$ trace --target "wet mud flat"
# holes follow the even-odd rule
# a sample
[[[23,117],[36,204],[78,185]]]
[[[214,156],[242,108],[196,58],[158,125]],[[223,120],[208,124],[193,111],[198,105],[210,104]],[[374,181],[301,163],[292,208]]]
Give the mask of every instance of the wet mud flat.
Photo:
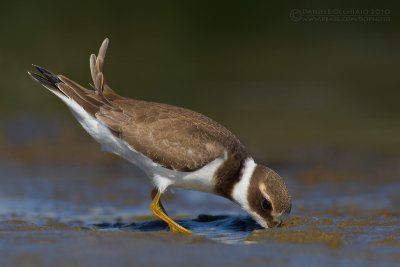
[[[59,223],[50,221],[44,224],[34,224],[20,220],[2,221],[0,233],[1,239],[0,253],[2,266],[124,266],[128,265],[143,266],[166,266],[187,265],[196,266],[228,264],[234,266],[265,266],[265,264],[277,264],[287,266],[309,265],[314,266],[327,265],[350,266],[397,266],[400,261],[399,249],[400,245],[398,232],[400,223],[398,219],[392,219],[383,223],[378,220],[367,222],[353,219],[336,222],[330,219],[302,218],[296,217],[289,221],[287,226],[278,229],[262,230],[254,230],[244,239],[242,230],[235,227],[224,229],[217,220],[212,220],[216,229],[211,236],[209,229],[201,230],[189,221],[181,221],[194,227],[197,234],[190,236],[177,235],[164,230],[161,222],[148,222],[153,229],[127,226],[78,226],[73,223]],[[237,238],[236,240],[221,238],[223,232]],[[237,218],[230,218],[233,222]]]
[[[44,138],[24,143],[24,136],[14,142],[1,138],[0,168],[0,266],[175,266],[179,265],[206,266],[400,266],[400,159],[394,154],[368,154],[351,151],[324,151],[313,154],[300,151],[298,158],[275,160],[270,164],[286,179],[294,200],[291,217],[280,228],[262,229],[237,206],[224,199],[208,194],[178,190],[166,194],[163,198],[167,210],[179,223],[195,232],[192,236],[177,235],[169,232],[166,225],[152,216],[149,209],[151,185],[146,177],[136,168],[112,155],[100,153],[97,145],[79,137],[66,135],[61,138]]]

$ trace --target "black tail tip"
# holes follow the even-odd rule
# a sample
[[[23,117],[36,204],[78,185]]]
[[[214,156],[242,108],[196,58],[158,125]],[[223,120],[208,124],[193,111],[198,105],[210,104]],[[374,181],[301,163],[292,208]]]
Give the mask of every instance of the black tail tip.
[[[57,88],[57,84],[62,82],[55,74],[48,70],[39,66],[32,64],[32,65],[40,74],[35,73],[33,72],[27,71],[28,75],[35,81],[48,88],[53,88],[51,89]]]

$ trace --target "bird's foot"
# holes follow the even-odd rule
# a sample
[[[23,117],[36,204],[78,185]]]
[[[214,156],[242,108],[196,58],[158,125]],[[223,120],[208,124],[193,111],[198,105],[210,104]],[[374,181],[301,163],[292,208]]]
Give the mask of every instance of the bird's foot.
[[[151,194],[152,198],[152,202],[150,206],[150,208],[154,214],[156,216],[166,222],[169,226],[171,232],[176,233],[180,233],[188,235],[192,234],[192,231],[189,230],[180,225],[168,216],[161,202],[160,198],[161,194],[157,189],[153,189],[152,193]]]
[[[180,233],[188,235],[192,234],[193,232],[176,223],[175,221],[174,223],[170,223],[169,226],[171,232],[176,233]]]

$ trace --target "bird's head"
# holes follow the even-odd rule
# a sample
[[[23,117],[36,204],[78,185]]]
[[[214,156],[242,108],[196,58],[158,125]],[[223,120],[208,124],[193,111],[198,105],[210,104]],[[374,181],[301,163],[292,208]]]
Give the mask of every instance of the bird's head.
[[[291,197],[284,181],[276,172],[262,165],[256,164],[251,159],[251,162],[247,161],[244,166],[241,179],[234,190],[233,197],[242,207],[245,210],[262,226],[266,228],[271,228],[280,225],[285,217],[290,213],[291,207]]]

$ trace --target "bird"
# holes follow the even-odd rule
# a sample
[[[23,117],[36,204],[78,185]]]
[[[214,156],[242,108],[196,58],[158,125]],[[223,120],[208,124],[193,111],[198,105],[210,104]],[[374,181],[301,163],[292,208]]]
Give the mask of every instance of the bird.
[[[209,193],[223,197],[239,205],[264,229],[279,226],[291,211],[292,199],[283,178],[270,168],[255,162],[239,139],[229,130],[209,117],[185,108],[167,104],[128,98],[119,95],[109,86],[104,77],[103,68],[109,41],[107,37],[101,44],[98,54],[90,54],[90,70],[93,84],[89,90],[63,75],[57,75],[46,69],[33,64],[36,72],[27,72],[33,79],[59,98],[66,104],[83,128],[101,145],[103,150],[116,154],[137,166],[150,178],[153,185],[150,208],[154,215],[167,223],[172,233],[193,234],[191,230],[184,227],[169,217],[161,201],[161,196],[168,188],[178,188]]]

